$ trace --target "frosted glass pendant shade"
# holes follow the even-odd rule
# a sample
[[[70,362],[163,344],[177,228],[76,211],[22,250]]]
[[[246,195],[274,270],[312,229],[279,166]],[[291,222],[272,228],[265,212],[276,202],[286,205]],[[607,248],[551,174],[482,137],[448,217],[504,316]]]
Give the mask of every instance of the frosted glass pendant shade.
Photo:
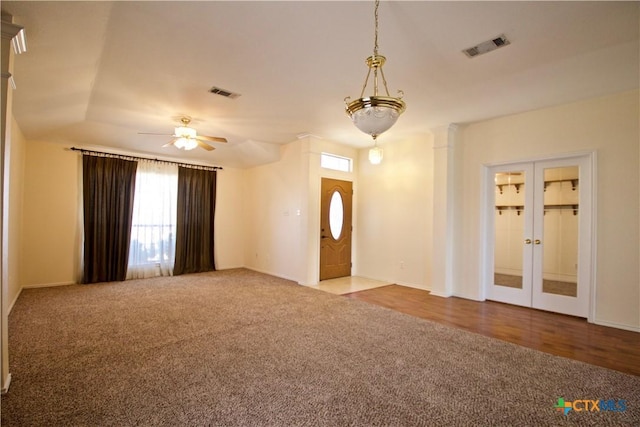
[[[371,135],[379,135],[393,126],[397,120],[399,114],[394,110],[387,107],[368,107],[354,113],[351,118],[355,126],[364,133]]]
[[[380,164],[383,158],[383,150],[376,145],[377,146],[375,146],[369,150],[369,159],[370,163],[375,165]]]
[[[176,140],[174,144],[175,147],[180,149],[189,150],[195,149],[198,145],[197,140],[195,139],[190,138],[186,137],[181,137]]]
[[[351,117],[352,121],[357,128],[363,132],[372,136],[376,137],[393,126],[406,107],[405,103],[399,98],[373,96],[366,98],[361,98],[347,104],[346,109],[347,114]]]

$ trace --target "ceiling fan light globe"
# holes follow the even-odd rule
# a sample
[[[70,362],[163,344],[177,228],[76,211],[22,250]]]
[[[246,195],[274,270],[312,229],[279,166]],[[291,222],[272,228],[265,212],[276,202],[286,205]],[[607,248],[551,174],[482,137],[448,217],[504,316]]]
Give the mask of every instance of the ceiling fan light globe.
[[[173,145],[177,148],[179,149],[183,149],[185,145],[185,139],[183,138],[178,138],[174,143]]]
[[[184,144],[184,150],[190,150],[194,149],[199,146],[198,145],[197,140],[189,138],[184,138],[185,143]]]
[[[180,126],[175,128],[175,135],[176,137],[189,139],[190,138],[195,138],[197,135],[196,130],[192,128],[184,126]]]
[[[185,138],[181,137],[182,138],[178,138],[174,143],[174,146],[179,149],[190,150],[195,149],[198,145],[197,140],[189,138]]]

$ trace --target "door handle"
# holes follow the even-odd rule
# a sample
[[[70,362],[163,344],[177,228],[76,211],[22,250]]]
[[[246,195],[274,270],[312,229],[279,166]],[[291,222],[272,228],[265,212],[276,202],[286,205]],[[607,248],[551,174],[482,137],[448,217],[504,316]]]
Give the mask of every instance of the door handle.
[[[534,244],[538,245],[541,244],[541,240],[537,239],[535,241],[534,239]]]
[[[532,240],[530,239],[525,239],[524,243],[527,244],[531,244],[532,242]]]

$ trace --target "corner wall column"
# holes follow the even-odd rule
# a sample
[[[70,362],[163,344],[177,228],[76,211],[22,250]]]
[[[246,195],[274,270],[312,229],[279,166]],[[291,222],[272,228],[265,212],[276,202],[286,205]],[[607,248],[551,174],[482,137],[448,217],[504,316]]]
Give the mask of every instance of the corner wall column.
[[[320,234],[319,230],[320,218],[320,163],[321,149],[320,140],[313,136],[307,136],[298,140],[302,144],[301,153],[301,177],[305,180],[302,184],[302,190],[300,199],[302,208],[300,233],[301,239],[300,251],[301,255],[301,271],[298,283],[302,285],[317,285],[319,281],[319,268]]]
[[[0,228],[0,270],[1,285],[0,300],[0,385],[2,394],[7,393],[11,377],[9,370],[8,335],[8,281],[5,261],[7,254],[4,253],[6,235],[4,234],[5,220],[4,210],[8,207],[4,205],[5,191],[5,170],[9,166],[5,164],[6,159],[7,115],[10,110],[8,99],[9,81],[11,75],[10,71],[11,51],[11,41],[24,27],[12,23],[12,16],[2,14],[1,39],[1,56],[0,60],[2,81],[0,89],[1,94],[0,161],[0,188],[2,192],[0,199],[0,210],[2,221]]]
[[[455,159],[456,141],[458,125],[452,124],[447,126],[433,129],[434,139],[433,143],[434,155],[433,178],[433,237],[432,260],[431,294],[443,297],[453,296],[454,274],[453,268],[454,242],[455,182],[454,165]]]

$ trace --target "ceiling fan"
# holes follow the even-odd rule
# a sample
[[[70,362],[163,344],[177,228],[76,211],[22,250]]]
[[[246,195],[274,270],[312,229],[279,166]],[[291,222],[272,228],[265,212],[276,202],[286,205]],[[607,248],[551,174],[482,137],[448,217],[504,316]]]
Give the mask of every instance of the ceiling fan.
[[[195,129],[188,126],[192,119],[188,117],[182,117],[180,120],[182,126],[176,127],[173,134],[165,134],[153,133],[139,132],[139,134],[156,135],[169,135],[175,138],[162,147],[167,147],[172,145],[179,149],[192,150],[198,146],[210,152],[216,148],[203,141],[225,143],[227,142],[226,138],[209,136],[198,135]]]

